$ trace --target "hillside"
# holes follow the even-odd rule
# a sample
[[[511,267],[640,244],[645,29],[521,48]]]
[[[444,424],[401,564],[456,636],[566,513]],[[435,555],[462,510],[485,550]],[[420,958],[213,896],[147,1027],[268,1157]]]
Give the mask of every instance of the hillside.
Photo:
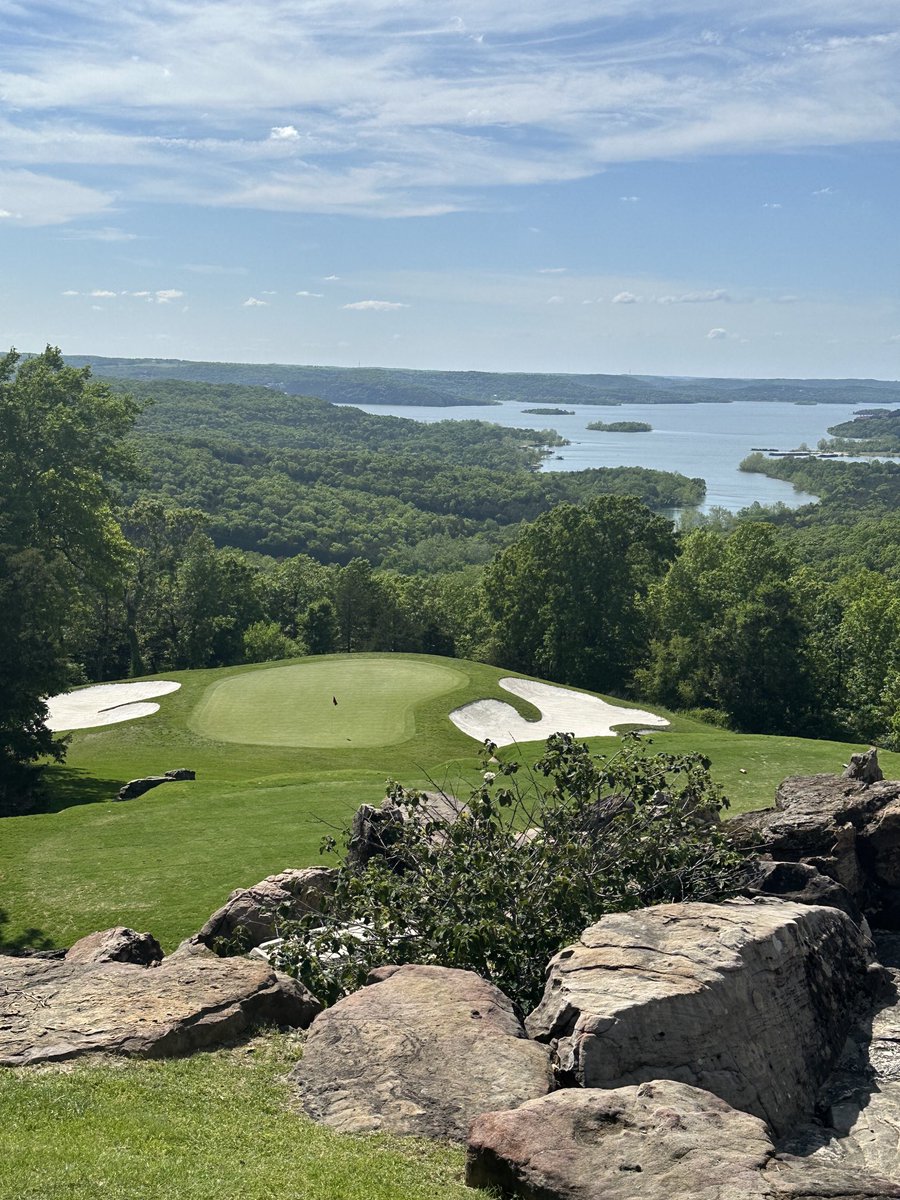
[[[195,362],[172,359],[125,359],[87,355],[67,358],[74,365],[90,365],[99,377],[153,381],[174,380],[266,387],[292,395],[312,395],[333,403],[442,406],[489,405],[508,400],[540,404],[574,403],[607,406],[628,403],[699,403],[740,401],[879,404],[900,403],[900,383],[880,380],[678,378],[674,377],[600,374],[572,374],[504,373],[209,362]]]

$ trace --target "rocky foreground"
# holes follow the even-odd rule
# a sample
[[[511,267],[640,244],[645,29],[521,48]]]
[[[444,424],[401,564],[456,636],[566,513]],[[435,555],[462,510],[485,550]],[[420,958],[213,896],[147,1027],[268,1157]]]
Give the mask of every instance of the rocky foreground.
[[[94,1055],[170,1056],[233,1040],[261,1021],[309,1029],[304,1056],[291,1078],[309,1116],[345,1132],[387,1131],[467,1142],[469,1184],[535,1200],[767,1200],[778,1197],[876,1200],[900,1195],[900,933],[870,931],[869,920],[889,930],[900,928],[900,783],[882,781],[874,758],[864,758],[846,778],[825,776],[785,781],[773,810],[738,818],[730,825],[734,839],[753,852],[743,897],[720,904],[670,904],[602,918],[552,958],[542,1001],[524,1021],[503,992],[471,972],[429,966],[385,966],[371,973],[366,986],[324,1011],[307,991],[260,959],[233,954],[274,936],[278,917],[313,910],[332,882],[326,867],[286,872],[233,894],[197,935],[166,958],[148,935],[120,929],[90,936],[60,957],[0,958],[0,1065],[17,1066]]]

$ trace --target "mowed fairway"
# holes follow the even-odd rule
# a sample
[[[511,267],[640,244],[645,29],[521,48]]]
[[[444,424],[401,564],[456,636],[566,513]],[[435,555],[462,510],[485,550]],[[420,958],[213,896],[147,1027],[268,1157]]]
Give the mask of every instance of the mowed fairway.
[[[540,717],[534,705],[499,686],[510,672],[478,663],[422,655],[354,654],[210,670],[166,673],[181,688],[159,698],[159,712],[119,724],[74,732],[66,764],[48,768],[49,798],[42,812],[0,819],[0,942],[66,946],[90,931],[122,924],[153,932],[168,950],[197,929],[234,888],[248,886],[276,871],[320,861],[322,837],[341,832],[359,803],[379,804],[389,777],[413,787],[442,787],[462,795],[482,777],[478,742],[457,729],[448,718],[452,709],[483,699],[503,700],[530,721]],[[672,725],[645,740],[646,752],[700,750],[712,760],[712,772],[732,801],[732,812],[772,803],[777,783],[787,775],[839,770],[856,746],[799,739],[738,735],[658,710]],[[197,781],[168,784],[124,804],[114,800],[123,781],[177,767],[194,768]],[[503,748],[501,757],[533,765],[543,746],[535,742]],[[900,777],[900,755],[883,754],[880,761],[889,777]],[[616,750],[614,736],[588,739],[597,754]]]
[[[415,713],[419,705],[467,684],[468,674],[449,666],[385,655],[376,659],[328,658],[282,667],[265,669],[215,682],[207,690],[189,720],[192,730],[222,742],[290,747],[377,747],[405,741],[416,733]]]

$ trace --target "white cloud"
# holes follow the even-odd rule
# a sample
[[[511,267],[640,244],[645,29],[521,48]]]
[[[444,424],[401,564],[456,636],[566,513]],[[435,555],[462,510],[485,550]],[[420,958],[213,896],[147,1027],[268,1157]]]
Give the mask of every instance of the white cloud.
[[[405,303],[370,299],[342,305],[344,309],[368,311],[386,311],[411,307]]]
[[[714,290],[683,293],[679,295],[665,295],[657,297],[656,302],[663,305],[680,304],[691,304],[725,302],[731,302],[731,297],[723,288]]]
[[[780,209],[784,206],[779,202],[765,202],[761,207],[768,209]]]
[[[68,180],[23,169],[0,169],[0,207],[12,217],[29,226],[55,225],[103,211],[113,202],[110,195]]]
[[[640,197],[633,195],[624,195],[619,197],[620,201],[627,203],[636,203],[640,201]]]
[[[243,307],[263,307],[268,306],[268,302],[251,296],[243,302]]]
[[[814,196],[834,195],[834,188],[830,186],[826,186],[815,190],[811,193]]]
[[[724,328],[719,327],[710,329],[706,336],[710,340],[721,340],[726,338],[729,336],[727,332]]]
[[[163,304],[183,297],[185,293],[181,290],[177,289],[164,289],[158,290],[154,293],[157,303]]]
[[[547,304],[560,304],[564,303],[564,297],[557,295],[555,295],[548,298]]]
[[[278,126],[272,127],[269,134],[269,139],[277,141],[295,141],[300,139],[300,134],[294,125],[287,125],[285,126]]]
[[[341,277],[335,274],[334,274],[323,277],[323,281],[338,281]]]
[[[78,296],[80,293],[76,290],[71,289],[67,289],[60,294],[67,296]]]
[[[622,291],[613,296],[612,303],[619,304],[636,304],[640,298],[630,291]]]
[[[323,298],[323,293],[316,293],[306,290],[302,290],[295,293],[298,297],[316,298]]]
[[[552,267],[550,268],[542,268],[538,269],[538,274],[561,274],[567,271],[567,267]]]
[[[99,289],[95,289],[86,294],[93,298],[115,298],[118,294],[114,291]]]

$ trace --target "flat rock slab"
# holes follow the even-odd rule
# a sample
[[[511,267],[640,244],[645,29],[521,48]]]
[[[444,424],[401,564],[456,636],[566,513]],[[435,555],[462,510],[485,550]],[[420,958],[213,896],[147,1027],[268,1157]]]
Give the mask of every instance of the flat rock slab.
[[[293,1073],[305,1110],[316,1119],[343,1132],[384,1132],[464,1140],[472,1117],[488,1110],[513,1107],[549,1091],[551,1080],[548,1048],[527,1040],[512,1003],[501,991],[472,972],[439,967],[409,966],[381,968],[370,976],[370,983],[321,1014],[310,1029],[302,1060]]]
[[[119,962],[81,963],[0,957],[0,1066],[17,1066],[65,1060],[91,1054],[163,1057],[182,1054],[237,1038],[256,1023],[270,1022],[306,1027],[321,1007],[302,986],[259,961],[197,957],[168,958],[154,968]]]
[[[527,1103],[513,1111],[484,1113],[473,1122],[469,1139],[466,1181],[472,1187],[495,1187],[504,1194],[536,1200],[772,1200],[783,1197],[811,1200],[886,1200],[900,1196],[900,1187],[853,1171],[777,1157],[762,1120],[736,1110],[708,1092],[674,1081],[656,1081],[612,1090],[567,1089]]]
[[[563,1080],[587,1087],[611,1088],[657,1079],[673,1079],[708,1090],[739,1109],[766,1120],[778,1135],[812,1111],[818,1091],[836,1062],[853,1020],[865,1008],[882,973],[871,968],[870,943],[845,913],[829,908],[761,899],[731,901],[718,905],[694,903],[659,906],[605,917],[551,960],[544,997],[526,1023],[529,1035],[554,1046]]]

